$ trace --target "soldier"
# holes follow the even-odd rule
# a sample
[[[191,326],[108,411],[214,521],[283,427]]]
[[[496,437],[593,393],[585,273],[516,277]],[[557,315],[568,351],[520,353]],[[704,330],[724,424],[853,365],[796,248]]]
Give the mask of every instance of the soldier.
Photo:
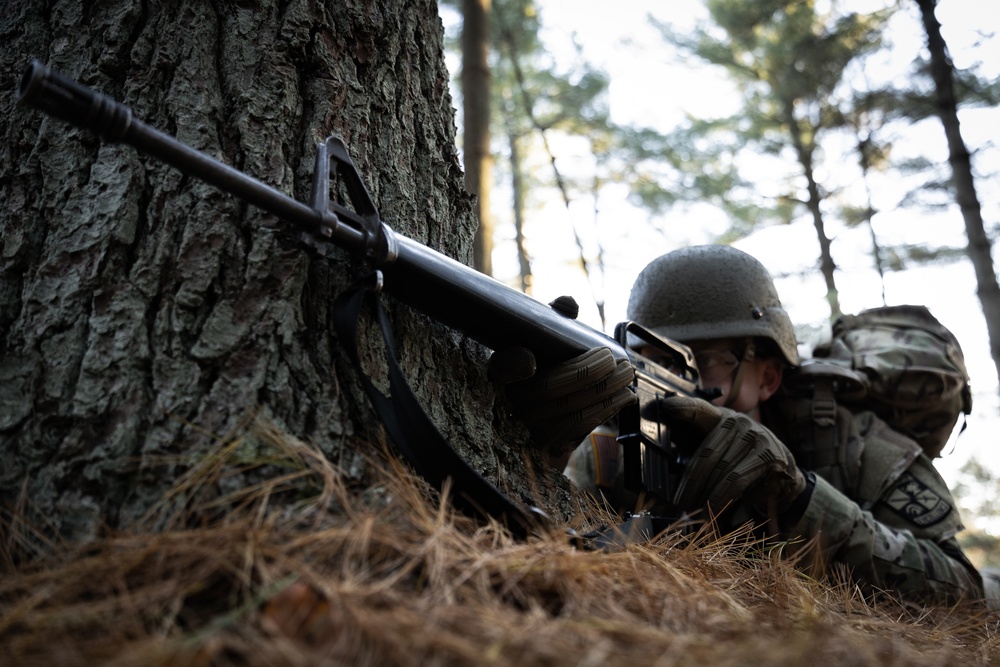
[[[815,426],[816,404],[786,390],[787,378],[797,373],[799,359],[793,327],[766,269],[755,258],[729,246],[700,246],[675,251],[653,261],[641,272],[631,292],[627,317],[662,336],[688,345],[694,353],[704,386],[722,391],[712,402],[676,395],[661,405],[676,441],[683,437],[694,452],[673,499],[679,510],[693,512],[710,508],[726,530],[749,518],[769,527],[769,533],[811,544],[823,565],[846,564],[856,581],[870,590],[893,590],[906,597],[948,602],[984,596],[984,580],[964,555],[954,536],[963,528],[951,493],[918,443],[893,429],[869,411],[854,412],[830,402],[829,428],[821,434]],[[592,494],[602,493],[614,503],[628,502],[622,494],[619,448],[609,428],[599,428],[574,450],[565,472],[576,485]],[[595,402],[621,404],[605,395]]]

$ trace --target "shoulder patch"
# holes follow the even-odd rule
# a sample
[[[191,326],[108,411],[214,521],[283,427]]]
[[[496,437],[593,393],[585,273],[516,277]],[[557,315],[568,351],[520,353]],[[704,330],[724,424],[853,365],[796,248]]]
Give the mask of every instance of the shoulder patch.
[[[909,473],[904,473],[890,489],[884,500],[890,508],[905,519],[920,527],[925,527],[933,525],[939,522],[949,515],[952,509],[951,504],[942,498],[925,484]]]

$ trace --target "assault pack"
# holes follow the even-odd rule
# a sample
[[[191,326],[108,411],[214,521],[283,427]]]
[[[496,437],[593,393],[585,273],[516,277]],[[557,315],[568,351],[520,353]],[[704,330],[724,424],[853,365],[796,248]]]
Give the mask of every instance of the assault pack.
[[[901,305],[868,309],[856,315],[844,315],[833,324],[831,340],[815,347],[812,359],[804,360],[798,375],[800,386],[808,385],[814,393],[813,421],[819,424],[831,418],[838,403],[854,411],[870,410],[891,427],[917,441],[929,458],[939,457],[947,443],[960,416],[970,415],[972,404],[970,380],[959,343],[954,334],[937,320],[925,306]]]

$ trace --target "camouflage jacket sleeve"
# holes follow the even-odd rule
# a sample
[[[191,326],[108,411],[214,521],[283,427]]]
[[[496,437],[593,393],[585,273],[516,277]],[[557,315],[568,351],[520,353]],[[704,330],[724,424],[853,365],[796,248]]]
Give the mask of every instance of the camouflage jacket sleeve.
[[[866,510],[818,475],[814,490],[805,511],[790,533],[805,538],[816,546],[824,563],[847,565],[853,578],[867,590],[893,590],[905,598],[946,602],[982,597],[982,581],[975,569],[967,560],[954,537],[957,515],[950,493],[928,459],[920,457],[882,493],[881,497]]]

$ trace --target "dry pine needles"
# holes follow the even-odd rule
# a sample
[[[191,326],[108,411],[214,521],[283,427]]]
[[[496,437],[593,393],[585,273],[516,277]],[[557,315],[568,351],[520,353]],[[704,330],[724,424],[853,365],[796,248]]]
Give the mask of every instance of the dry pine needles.
[[[372,459],[378,483],[359,490],[318,452],[259,419],[181,479],[170,496],[150,514],[148,525],[82,545],[50,544],[39,554],[40,533],[31,531],[17,512],[3,516],[0,591],[0,663],[7,665],[593,665],[981,665],[1000,663],[997,620],[976,608],[922,608],[864,596],[848,582],[814,581],[747,535],[671,535],[608,552],[575,549],[561,532],[517,543],[500,525],[485,525],[455,513],[390,456]],[[210,493],[231,468],[249,465],[233,458],[248,438],[267,454],[267,465],[285,472],[224,498]],[[580,515],[601,522],[599,509],[586,506]],[[297,502],[274,502],[293,493]]]

